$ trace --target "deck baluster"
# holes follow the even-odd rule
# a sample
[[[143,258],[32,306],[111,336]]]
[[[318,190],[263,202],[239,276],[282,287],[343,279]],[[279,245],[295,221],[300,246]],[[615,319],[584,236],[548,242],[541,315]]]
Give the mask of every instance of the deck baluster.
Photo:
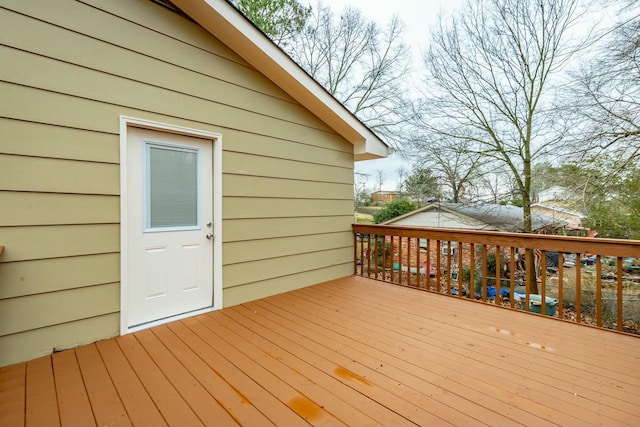
[[[624,328],[623,315],[623,258],[618,256],[616,266],[617,264],[616,303],[616,327],[618,331],[623,331]]]
[[[515,301],[515,277],[516,273],[515,268],[515,249],[512,245],[510,248],[510,262],[509,266],[510,278],[510,307],[514,309]]]
[[[496,282],[495,286],[496,290],[495,304],[500,306],[502,301],[501,288],[501,247],[498,245],[496,245],[495,250],[495,255],[496,277]]]
[[[564,318],[563,300],[564,286],[564,253],[560,252],[558,254],[558,298],[557,311],[557,315],[560,319]]]
[[[431,244],[430,239],[426,239],[426,253],[425,268],[426,288],[427,290],[431,290],[431,279],[430,275],[431,263]]]
[[[598,327],[602,327],[602,274],[601,256],[597,254],[596,259],[596,297],[595,295],[596,302],[596,323]]]
[[[474,285],[475,281],[475,245],[471,242],[469,246],[470,262],[470,269],[469,289],[470,299],[474,300],[475,296],[475,289]]]
[[[541,301],[541,313],[546,314],[546,251],[541,251],[540,265],[541,275],[541,287],[540,291]]]
[[[530,296],[531,290],[530,285],[531,281],[530,277],[531,274],[535,275],[535,271],[531,271],[531,265],[532,251],[528,249],[525,249],[525,277],[524,275],[525,281],[525,304],[524,309],[528,311],[530,304]]]
[[[576,255],[576,269],[575,288],[576,296],[575,294],[576,304],[575,310],[576,320],[577,324],[582,322],[582,302],[581,279],[581,256],[578,252]]]
[[[436,240],[436,288],[438,293],[442,292],[441,291],[441,250],[442,244],[441,240]]]
[[[457,275],[458,297],[461,298],[463,297],[463,243],[458,241],[457,245],[458,249],[457,248],[458,254]]]

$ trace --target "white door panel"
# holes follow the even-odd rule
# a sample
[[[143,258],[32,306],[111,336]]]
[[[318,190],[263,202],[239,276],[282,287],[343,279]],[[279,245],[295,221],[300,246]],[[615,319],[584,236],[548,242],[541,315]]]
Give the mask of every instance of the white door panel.
[[[213,153],[211,140],[135,128],[129,128],[127,150],[127,217],[128,304],[127,323],[130,327],[213,306],[213,243],[207,236],[211,232],[213,195]]]

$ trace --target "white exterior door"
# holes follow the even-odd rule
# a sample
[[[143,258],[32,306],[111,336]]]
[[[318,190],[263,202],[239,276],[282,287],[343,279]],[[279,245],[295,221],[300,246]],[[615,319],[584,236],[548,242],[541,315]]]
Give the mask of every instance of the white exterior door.
[[[127,256],[127,308],[126,323],[129,328],[213,306],[213,141],[199,138],[131,127],[127,133]]]

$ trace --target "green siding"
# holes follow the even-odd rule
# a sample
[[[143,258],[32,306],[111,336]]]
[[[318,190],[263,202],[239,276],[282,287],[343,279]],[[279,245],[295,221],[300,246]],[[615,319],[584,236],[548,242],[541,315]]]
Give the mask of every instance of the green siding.
[[[214,37],[197,25],[148,0],[57,0],[6,0],[0,6],[0,128],[0,245],[7,246],[0,260],[0,366],[45,354],[56,348],[65,348],[116,335],[119,331],[120,287],[120,139],[119,116],[124,115],[222,134],[223,147],[223,302],[227,306],[347,275],[352,272],[353,147]]]
[[[119,162],[119,140],[117,135],[88,131],[80,129],[68,128],[52,125],[0,118],[0,127],[2,131],[2,138],[0,138],[0,152],[7,154],[75,160],[81,160],[115,164]]]
[[[120,278],[120,257],[118,253],[110,253],[106,254],[88,255],[71,257],[69,256],[27,261],[12,262],[2,264],[2,285],[0,289],[0,299],[13,298],[35,294],[59,291],[81,287],[117,282]]]
[[[296,289],[314,284],[318,284],[328,280],[327,277],[332,277],[337,278],[346,276],[353,273],[353,266],[350,264],[342,264],[329,267],[324,269],[312,270],[277,278],[258,281],[241,286],[233,287],[225,290],[225,298],[226,304],[233,305],[239,304],[249,300],[267,297],[273,295],[273,288]]]
[[[263,239],[255,239],[233,242],[229,242],[225,244],[223,256],[223,264],[228,266],[234,264],[242,264],[253,261],[270,258],[284,257],[307,253],[313,253],[338,248],[352,248],[353,244],[353,235],[349,232],[342,232],[338,233],[327,233]]]

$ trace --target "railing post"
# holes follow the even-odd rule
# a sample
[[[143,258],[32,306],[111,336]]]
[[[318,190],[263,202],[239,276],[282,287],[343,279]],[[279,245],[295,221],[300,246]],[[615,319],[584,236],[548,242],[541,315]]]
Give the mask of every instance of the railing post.
[[[431,289],[431,285],[430,272],[431,267],[430,260],[431,260],[430,239],[426,239],[426,250],[425,271],[426,289],[429,290]]]
[[[374,249],[373,256],[373,275],[374,273],[376,280],[378,277],[378,269],[379,265],[378,263],[378,259],[380,259],[380,246],[378,242],[380,241],[380,238],[378,234],[374,234],[373,251]],[[371,268],[369,268],[369,277],[371,277]],[[369,235],[369,241],[371,241],[371,235]],[[369,260],[369,265],[371,265],[371,260]]]
[[[541,270],[541,291],[540,289],[541,297],[541,314],[546,315],[546,252],[541,250],[541,258],[540,262]]]
[[[353,274],[357,276],[357,265],[358,257],[357,253],[358,247],[357,237],[357,233],[353,232],[353,245],[354,259],[353,263],[354,265],[353,270]],[[362,265],[362,260],[361,263]]]
[[[368,234],[368,243],[367,245],[368,255],[367,265],[368,263],[367,270],[367,276],[371,278],[371,258],[374,257],[376,264],[377,262],[377,237],[376,235],[376,240],[374,243],[374,251],[372,251],[371,238],[371,234]],[[374,264],[374,268],[377,273],[377,269]]]
[[[602,276],[601,255],[596,255],[596,293],[595,297],[596,301],[596,323],[598,327],[602,327],[602,286],[601,282]]]
[[[495,254],[496,276],[496,295],[494,303],[497,305],[502,305],[501,282],[501,247],[498,245],[496,245],[495,250]]]
[[[411,282],[411,276],[412,278],[411,269],[411,246],[413,238],[409,237],[407,239],[407,275],[406,273],[407,281],[407,285],[412,287]]]
[[[458,248],[458,262],[457,267],[458,273],[457,277],[458,289],[458,297],[463,298],[463,246],[462,242],[457,242]]]
[[[482,283],[481,298],[484,303],[487,299],[488,274],[487,259],[487,245],[481,245],[482,265]]]
[[[531,277],[531,273],[535,274],[535,272],[530,271],[531,269],[532,257],[530,249],[525,249],[525,290],[526,295],[525,296],[525,305],[524,309],[528,311],[530,303],[530,294],[531,290],[530,287]]]
[[[420,238],[415,239],[417,243],[416,252],[416,270],[417,268],[416,275],[416,288],[420,288],[421,265],[420,258],[421,251],[420,250]]]
[[[447,269],[446,267],[447,273],[447,295],[451,295],[451,241],[447,241]]]
[[[437,247],[436,256],[436,288],[438,293],[442,292],[441,291],[441,240],[436,240],[436,249]]]
[[[401,284],[403,283],[403,268],[402,270],[403,262],[402,258],[403,252],[402,248],[403,246],[403,237],[399,235],[398,240],[399,240],[398,247],[398,277],[399,275],[398,283]],[[391,266],[395,271],[395,264]]]
[[[623,268],[622,264],[623,258],[618,256],[617,261],[617,276],[616,299],[616,320],[617,324],[616,326],[618,331],[623,331],[624,327],[623,314],[623,285],[622,281],[623,277]]]
[[[470,255],[470,278],[469,289],[470,299],[475,299],[475,245],[471,242],[469,251]]]
[[[510,274],[510,307],[514,309],[515,301],[515,273],[516,275],[515,266],[515,248],[510,246],[510,264],[509,268]]]
[[[558,318],[563,319],[564,317],[563,299],[564,287],[564,253],[558,251],[558,303],[557,307],[558,313]]]
[[[397,284],[396,272],[394,268],[396,251],[396,236],[391,234],[390,238],[391,242],[391,246],[389,254],[390,258],[390,261],[388,267],[390,269],[392,280],[391,279],[392,282]]]
[[[576,319],[577,323],[581,323],[581,311],[582,307],[581,300],[581,256],[578,252],[576,255],[576,277],[575,281],[576,293]]]

